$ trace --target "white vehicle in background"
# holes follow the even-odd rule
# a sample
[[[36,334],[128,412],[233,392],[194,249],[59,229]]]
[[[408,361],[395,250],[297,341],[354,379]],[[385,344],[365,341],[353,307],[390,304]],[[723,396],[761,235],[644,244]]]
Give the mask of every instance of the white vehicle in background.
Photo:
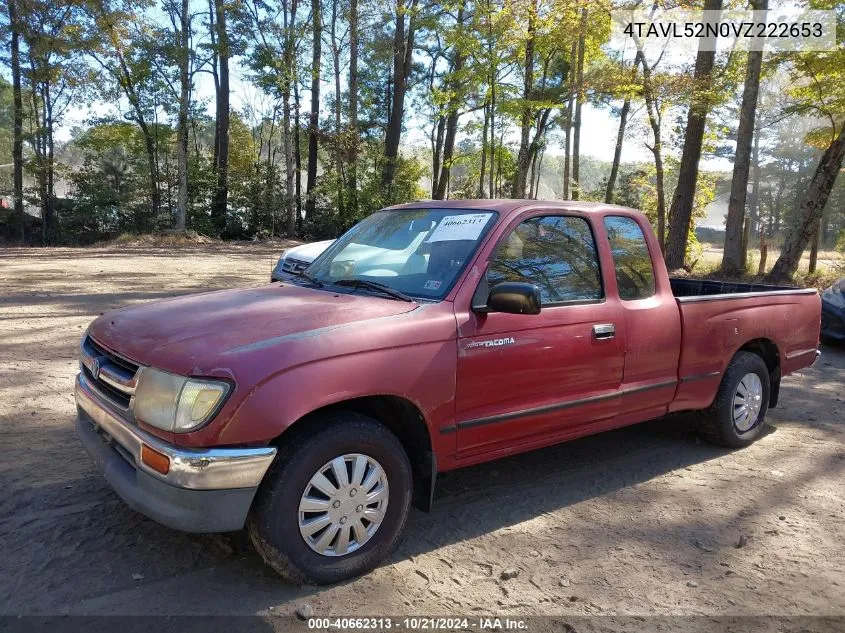
[[[273,270],[271,274],[271,281],[280,281],[291,275],[296,275],[305,269],[321,254],[330,246],[334,243],[334,240],[323,241],[308,243],[286,249],[282,254]]]
[[[435,221],[415,220],[408,224],[407,230],[397,232],[382,246],[351,241],[336,255],[333,265],[333,274],[337,277],[357,275],[364,275],[372,277],[390,277],[425,270],[428,262],[428,249],[424,247],[420,253],[420,247],[435,225]],[[301,274],[310,264],[333,244],[335,240],[330,240],[300,245],[285,251],[271,274],[271,281],[281,281],[292,276]]]

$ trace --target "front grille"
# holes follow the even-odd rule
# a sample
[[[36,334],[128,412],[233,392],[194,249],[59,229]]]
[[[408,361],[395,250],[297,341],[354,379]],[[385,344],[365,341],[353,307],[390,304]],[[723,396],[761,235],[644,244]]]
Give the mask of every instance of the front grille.
[[[131,399],[134,394],[140,367],[139,365],[107,349],[95,341],[90,335],[86,335],[83,339],[80,350],[80,365],[87,382],[92,385],[107,402],[123,410],[129,409]]]
[[[310,262],[305,262],[305,261],[292,258],[286,258],[283,263],[282,267],[284,271],[296,274],[307,268],[310,264]]]

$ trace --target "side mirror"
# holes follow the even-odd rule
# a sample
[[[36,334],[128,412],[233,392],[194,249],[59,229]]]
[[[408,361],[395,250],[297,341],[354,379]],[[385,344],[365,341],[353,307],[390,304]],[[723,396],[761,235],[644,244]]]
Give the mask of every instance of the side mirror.
[[[492,311],[506,313],[535,315],[541,312],[541,296],[539,288],[533,284],[522,282],[503,282],[491,287],[487,301],[487,308]]]

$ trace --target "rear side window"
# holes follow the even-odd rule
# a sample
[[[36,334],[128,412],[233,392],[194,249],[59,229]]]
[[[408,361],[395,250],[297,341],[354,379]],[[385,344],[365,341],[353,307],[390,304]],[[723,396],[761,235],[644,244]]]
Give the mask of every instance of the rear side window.
[[[544,305],[565,302],[600,300],[603,295],[595,242],[589,225],[583,218],[567,216],[543,216],[529,219],[521,223],[500,244],[488,270],[488,287],[506,281],[529,282],[539,287]]]
[[[604,222],[614,262],[616,279],[620,298],[624,300],[633,300],[646,298],[655,295],[655,279],[652,263],[643,232],[639,225],[631,218],[615,216],[607,216]]]

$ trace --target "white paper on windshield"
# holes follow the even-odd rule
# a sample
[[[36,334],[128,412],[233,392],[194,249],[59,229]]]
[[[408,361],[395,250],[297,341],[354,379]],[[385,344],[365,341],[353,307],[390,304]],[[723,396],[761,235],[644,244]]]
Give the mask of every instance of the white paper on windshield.
[[[478,214],[468,214],[449,216],[444,217],[426,241],[431,242],[453,241],[460,240],[476,240],[486,225],[492,213],[480,213]]]

